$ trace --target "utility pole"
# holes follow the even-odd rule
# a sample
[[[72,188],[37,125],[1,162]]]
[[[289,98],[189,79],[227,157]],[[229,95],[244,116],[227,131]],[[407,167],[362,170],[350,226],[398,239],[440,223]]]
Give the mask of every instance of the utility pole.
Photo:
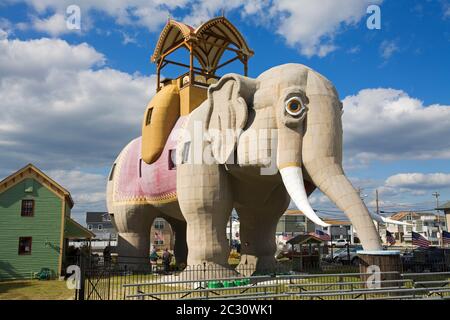
[[[379,196],[378,189],[376,189],[376,213],[379,217],[380,214],[379,205]],[[379,223],[377,220],[377,229],[378,233],[380,232],[379,227]]]
[[[442,246],[442,236],[440,222],[440,214],[439,210],[437,210],[438,207],[439,209],[439,200],[440,194],[439,192],[435,192],[431,194],[436,198],[436,199],[436,211],[438,223],[439,242],[439,245]]]

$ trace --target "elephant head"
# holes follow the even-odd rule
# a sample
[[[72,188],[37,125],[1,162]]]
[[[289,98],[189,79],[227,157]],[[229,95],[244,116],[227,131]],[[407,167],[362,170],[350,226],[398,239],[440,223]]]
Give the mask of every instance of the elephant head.
[[[232,74],[222,77],[220,81],[209,88],[204,121],[204,128],[209,132],[212,154],[218,163],[225,164],[236,153],[238,167],[266,167],[272,158],[276,160],[276,170],[292,200],[307,217],[318,225],[326,226],[310,206],[305,188],[304,181],[319,189],[342,210],[347,214],[358,233],[365,250],[380,250],[382,246],[369,212],[362,200],[345,175],[342,166],[342,104],[332,83],[316,72],[300,64],[285,64],[268,70],[255,79]],[[267,135],[268,131],[275,131],[277,135]]]

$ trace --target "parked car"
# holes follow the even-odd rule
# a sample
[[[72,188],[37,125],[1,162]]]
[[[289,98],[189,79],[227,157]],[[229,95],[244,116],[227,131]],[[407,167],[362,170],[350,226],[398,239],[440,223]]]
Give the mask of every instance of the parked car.
[[[341,247],[345,246],[350,243],[345,239],[338,239],[331,242],[331,243],[336,246]]]
[[[401,258],[404,272],[417,272],[415,273],[430,271],[428,272],[433,272],[450,271],[450,249],[435,248],[437,247],[431,247],[429,248],[418,248],[414,250],[410,250],[406,251],[401,254]]]
[[[358,245],[358,246],[349,247],[347,251],[347,248],[342,248],[334,259],[334,262],[342,263],[343,264],[347,264],[351,263],[351,264],[355,265],[359,264],[359,259],[357,253],[358,251],[363,250],[362,246]]]
[[[337,248],[323,257],[323,260],[327,262],[335,262],[335,260],[344,250],[346,253],[346,248]]]

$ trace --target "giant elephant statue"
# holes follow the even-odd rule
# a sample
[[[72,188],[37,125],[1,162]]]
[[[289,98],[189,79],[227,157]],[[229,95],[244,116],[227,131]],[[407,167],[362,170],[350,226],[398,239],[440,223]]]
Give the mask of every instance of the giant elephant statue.
[[[382,250],[380,239],[367,208],[345,175],[342,166],[342,105],[332,83],[312,69],[300,64],[286,64],[269,69],[254,79],[235,74],[227,74],[208,88],[207,99],[188,115],[175,117],[173,128],[167,136],[167,142],[159,152],[157,160],[149,164],[143,161],[141,139],[134,140],[122,151],[114,164],[108,185],[108,210],[113,213],[119,234],[119,254],[141,257],[147,257],[149,246],[149,228],[155,216],[163,216],[176,227],[176,253],[181,261],[186,257],[186,238],[188,248],[187,263],[191,265],[206,263],[228,268],[229,249],[226,236],[226,226],[233,208],[237,211],[240,221],[241,254],[247,258],[252,258],[257,268],[262,269],[275,265],[274,254],[276,250],[275,234],[277,222],[287,208],[291,199],[308,218],[319,225],[326,226],[311,207],[307,198],[317,187],[348,216],[357,232],[365,250]]]

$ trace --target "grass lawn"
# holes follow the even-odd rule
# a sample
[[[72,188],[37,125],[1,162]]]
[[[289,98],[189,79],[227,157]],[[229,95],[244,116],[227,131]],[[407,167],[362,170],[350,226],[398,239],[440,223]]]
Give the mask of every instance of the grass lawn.
[[[66,282],[57,280],[42,281],[36,280],[13,280],[9,281],[0,281],[0,300],[70,300],[74,298],[74,290],[69,290],[66,286]]]

